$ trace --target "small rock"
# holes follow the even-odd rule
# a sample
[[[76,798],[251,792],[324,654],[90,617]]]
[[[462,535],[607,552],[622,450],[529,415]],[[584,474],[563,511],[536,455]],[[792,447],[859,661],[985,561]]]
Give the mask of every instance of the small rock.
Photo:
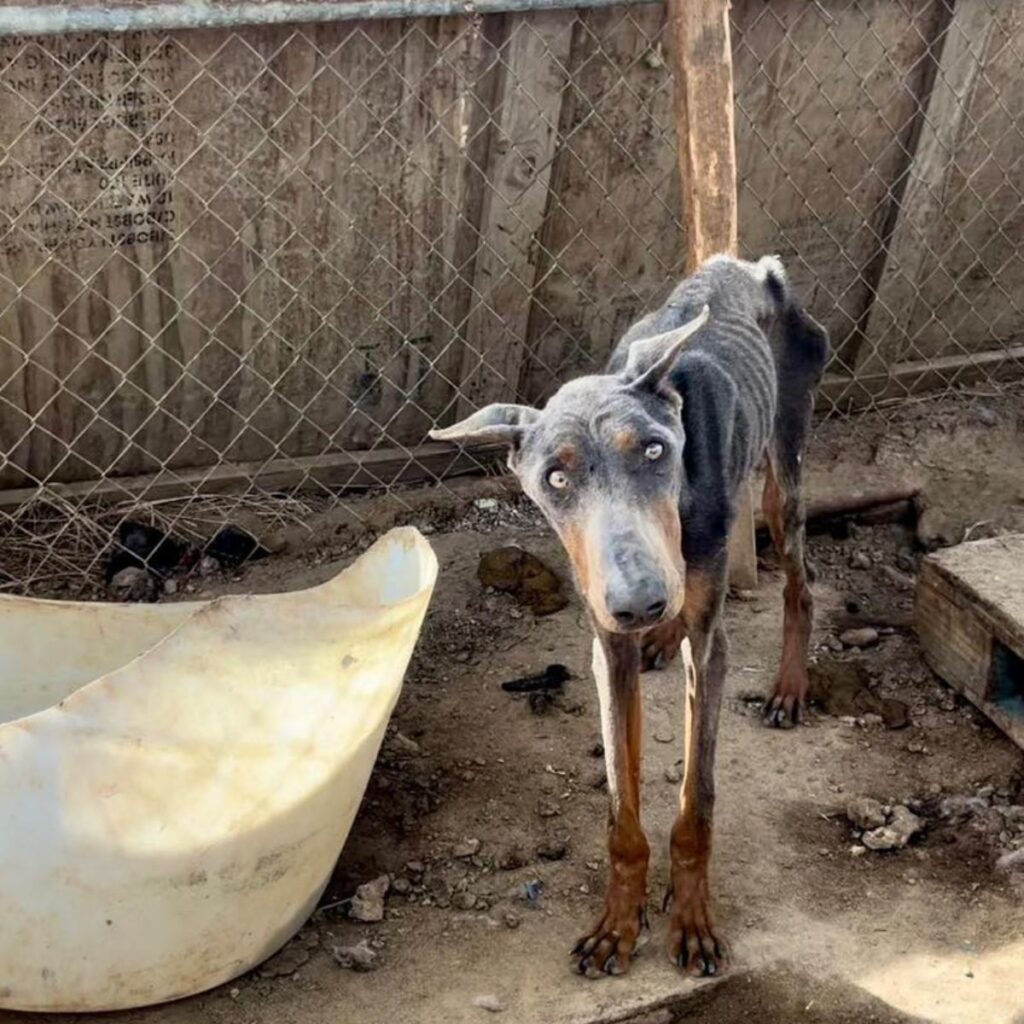
[[[172,596],[176,595],[179,589],[179,584],[177,579],[173,578],[167,578],[163,584],[163,590],[166,596]]]
[[[592,757],[603,757],[605,752],[603,744],[604,743],[598,742],[591,747],[590,753]]]
[[[356,920],[369,923],[382,921],[384,917],[384,899],[390,885],[390,881],[387,875],[383,875],[374,880],[359,886],[350,904],[350,916]]]
[[[880,713],[887,728],[894,730],[906,728],[910,723],[909,708],[904,702],[893,698],[882,698],[880,702]]]
[[[411,890],[411,884],[410,880],[404,877],[400,877],[395,879],[392,885],[394,891],[402,895],[407,895]]]
[[[561,813],[559,805],[550,801],[541,799],[538,803],[537,808],[538,815],[543,818],[548,818],[556,816]]]
[[[879,634],[877,630],[871,627],[861,627],[844,631],[839,638],[841,643],[846,647],[861,648],[871,646],[877,643],[879,639]]]
[[[421,751],[421,747],[417,742],[406,736],[401,732],[396,730],[390,737],[390,742],[393,748],[411,755],[418,755]]]
[[[884,720],[882,715],[872,712],[867,712],[862,717],[862,723],[868,727],[879,726],[883,724]]]
[[[995,793],[995,787],[991,785],[986,785],[978,789],[976,795],[983,800],[990,801]]]
[[[881,804],[876,800],[866,797],[859,797],[849,801],[846,810],[847,817],[854,826],[863,830],[869,830],[879,828],[886,824],[886,818]]]
[[[526,866],[529,862],[529,860],[518,846],[514,846],[507,849],[498,859],[498,866],[501,870],[510,871]]]
[[[665,768],[664,773],[665,780],[670,783],[677,784],[681,782],[682,778],[682,774],[681,765],[677,763]]]
[[[380,954],[370,947],[368,941],[364,940],[354,946],[335,946],[332,950],[332,956],[339,967],[360,972],[367,972],[377,969]]]
[[[987,427],[993,427],[997,425],[999,421],[998,413],[990,406],[980,402],[975,408],[975,416],[979,423]]]
[[[863,844],[871,850],[888,850],[904,848],[912,837],[923,828],[923,821],[901,804],[893,808],[892,819],[889,824],[865,833],[863,837]]]
[[[665,727],[662,727],[654,731],[653,737],[656,742],[666,744],[672,743],[674,739],[674,734],[672,730]]]
[[[870,557],[863,551],[858,550],[853,553],[850,559],[850,564],[851,568],[862,570],[869,570],[872,565]]]
[[[541,616],[551,614],[565,608],[569,603],[560,580],[553,570],[534,555],[516,546],[509,546],[484,552],[480,558],[477,575],[482,585],[513,594],[522,604],[531,608],[536,615]]]
[[[542,844],[538,846],[536,852],[539,859],[549,861],[558,861],[564,859],[567,853],[568,846],[566,840],[554,840]]]
[[[998,835],[1003,828],[1003,819],[997,808],[987,807],[974,816],[971,822],[971,828],[975,831],[983,834]]]
[[[505,1007],[498,997],[492,994],[480,995],[473,998],[472,1002],[472,1006],[494,1013],[504,1012]]]
[[[481,841],[477,838],[464,839],[453,847],[452,854],[455,858],[463,859],[471,857],[478,853],[481,847]]]
[[[867,852],[867,848],[862,845],[852,845],[849,851],[851,856],[856,858],[865,855]]]
[[[473,503],[478,510],[487,511],[491,511],[497,509],[499,504],[496,498],[485,498],[477,498]]]
[[[905,592],[909,592],[913,590],[915,586],[914,579],[899,569],[895,567],[887,565],[882,565],[882,572],[898,590]]]
[[[473,910],[476,905],[476,896],[468,891],[458,893],[453,897],[453,901],[456,908],[465,911]]]
[[[221,566],[217,559],[210,555],[204,555],[200,560],[198,564],[198,571],[201,576],[207,577],[212,576],[220,572]]]
[[[406,867],[410,874],[417,875],[422,875],[425,870],[425,866],[421,860],[412,860],[406,863]]]
[[[293,974],[310,959],[310,953],[299,945],[292,943],[287,946],[263,965],[260,970],[260,976],[264,978],[272,978],[289,976]]]
[[[1024,870],[1024,846],[1020,849],[1006,853],[999,857],[996,863],[996,870],[1002,873],[1008,873],[1020,870]]]
[[[515,929],[520,926],[521,920],[518,915],[508,910],[504,915],[503,919],[506,926],[510,929]]]
[[[978,797],[968,797],[960,795],[945,797],[939,804],[939,816],[955,823],[987,809],[988,802]]]
[[[146,569],[131,566],[120,570],[112,578],[109,585],[111,593],[115,600],[129,602],[147,602],[155,600],[157,589],[157,581]]]
[[[999,810],[1007,825],[1019,828],[1024,825],[1024,806],[1017,805],[1001,806]]]

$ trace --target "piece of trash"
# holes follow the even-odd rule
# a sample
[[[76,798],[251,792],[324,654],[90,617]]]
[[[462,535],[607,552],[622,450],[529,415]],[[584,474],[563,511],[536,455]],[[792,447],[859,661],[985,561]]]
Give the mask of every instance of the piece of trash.
[[[542,883],[538,878],[522,883],[521,894],[521,898],[528,903],[535,904],[540,898],[542,887]]]
[[[109,582],[109,589],[112,597],[117,601],[132,602],[150,602],[155,600],[157,595],[157,579],[144,568],[133,566],[128,566],[118,571]]]
[[[548,665],[542,673],[521,677],[502,683],[501,688],[507,692],[514,693],[525,693],[557,689],[562,687],[572,676],[565,665],[556,663]]]
[[[204,554],[214,559],[223,566],[235,568],[245,562],[265,557],[270,554],[251,533],[235,526],[229,525],[218,530],[205,547]]]

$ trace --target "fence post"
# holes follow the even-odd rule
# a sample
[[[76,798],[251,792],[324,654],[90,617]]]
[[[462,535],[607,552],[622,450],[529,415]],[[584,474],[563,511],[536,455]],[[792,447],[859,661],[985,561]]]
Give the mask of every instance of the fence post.
[[[729,18],[729,0],[670,0],[669,9],[672,26],[677,139],[683,220],[686,230],[687,271],[692,271],[715,252],[736,253],[738,241],[733,79]],[[741,486],[737,516],[729,542],[729,577],[731,585],[749,589],[757,586],[757,570],[752,485],[748,482]]]

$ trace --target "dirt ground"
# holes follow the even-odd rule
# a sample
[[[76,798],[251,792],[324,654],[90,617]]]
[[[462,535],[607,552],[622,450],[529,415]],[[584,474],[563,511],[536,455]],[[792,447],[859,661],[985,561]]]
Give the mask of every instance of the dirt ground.
[[[568,949],[600,907],[604,884],[606,799],[596,694],[589,676],[590,633],[577,597],[558,613],[538,619],[511,596],[486,590],[476,578],[480,553],[505,544],[518,544],[569,577],[557,543],[532,510],[498,486],[469,488],[466,507],[422,502],[413,518],[428,534],[442,565],[438,588],[370,787],[320,910],[280,957],[229,986],[171,1006],[115,1016],[122,1024],[455,1024],[495,1017],[528,1024],[610,1021],[774,1024],[933,1021],[943,1024],[1024,1024],[1024,878],[994,870],[996,858],[1024,842],[1024,754],[926,669],[911,628],[912,583],[925,543],[946,543],[1024,529],[1024,401],[981,399],[911,407],[882,418],[822,424],[812,457],[812,492],[833,493],[856,484],[912,481],[925,489],[921,522],[830,524],[810,540],[818,612],[813,645],[817,703],[801,729],[779,733],[762,727],[757,704],[771,682],[781,638],[781,578],[766,550],[760,587],[727,603],[731,664],[721,725],[714,880],[720,929],[731,945],[733,969],[719,982],[684,981],[663,952],[668,831],[675,809],[683,726],[680,682],[675,668],[645,676],[644,820],[653,849],[649,904],[653,939],[628,976],[592,982],[569,973]],[[201,593],[298,588],[327,578],[348,562],[376,531],[356,535],[323,522],[309,541],[249,567],[236,579],[202,581]],[[849,799],[862,796],[908,807],[924,825],[904,850],[866,851],[845,812]],[[500,683],[541,671],[550,663],[564,663],[572,677],[550,701],[509,695]],[[383,875],[390,879],[384,921],[362,924],[346,916],[355,887]],[[377,956],[373,971],[340,968],[332,952],[364,941]],[[837,639],[853,625],[877,629],[878,641],[861,650]]]

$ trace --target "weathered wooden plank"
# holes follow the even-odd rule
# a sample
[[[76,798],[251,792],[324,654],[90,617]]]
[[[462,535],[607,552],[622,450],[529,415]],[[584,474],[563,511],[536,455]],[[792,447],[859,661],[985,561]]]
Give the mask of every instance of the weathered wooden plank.
[[[561,112],[558,149],[552,169],[547,210],[537,242],[538,256],[527,342],[528,357],[521,376],[520,392],[526,401],[542,403],[562,381],[603,367],[613,346],[626,328],[667,294],[683,268],[683,235],[679,219],[679,191],[670,69],[667,62],[666,7],[660,4],[578,12],[567,66],[571,87],[566,91]]]
[[[728,0],[709,0],[699,4],[684,0],[671,0],[669,7],[672,26],[677,143],[683,219],[686,226],[687,270],[692,272],[716,252],[737,253],[738,221],[732,59]],[[756,540],[752,484],[746,481],[741,487],[728,550],[730,584],[748,590],[757,586]]]
[[[389,21],[97,39],[0,40],[0,88],[5,104],[0,211],[13,226],[0,238],[0,273],[11,284],[0,298],[0,382],[9,407],[0,426],[0,449],[9,455],[0,483],[79,479],[241,460],[248,461],[376,445],[382,437],[415,443],[452,400],[458,367],[451,342],[460,314],[451,281],[463,183],[461,101],[472,82],[462,65],[480,43],[470,18]]]
[[[491,401],[515,397],[524,356],[536,259],[535,239],[542,226],[557,139],[559,118],[575,14],[571,11],[541,11],[524,18],[505,17],[511,32],[495,56],[499,78],[495,108],[487,113],[491,124],[485,188],[478,231],[478,248],[474,265],[473,292],[465,330],[458,413],[459,417]]]
[[[914,118],[932,27],[945,0],[865,0],[852,4],[810,4],[803,0],[736,0],[733,10],[740,242],[743,255],[780,254],[795,287],[831,335],[837,372],[852,368],[848,349],[857,342],[862,319],[873,298],[872,271],[889,213],[889,189],[904,171],[908,157],[905,147]]]
[[[971,99],[985,64],[990,37],[996,26],[991,0],[958,0],[941,42],[937,68],[895,228],[890,241],[885,266],[865,328],[865,335],[855,367],[856,376],[880,374],[889,363],[916,356],[917,340],[910,332],[923,281],[948,256],[938,234],[944,227],[943,209],[948,199],[949,178],[965,134],[970,130]]]
[[[966,544],[929,556],[922,564],[915,601],[915,624],[925,657],[937,674],[976,705],[1020,745],[1024,748],[1024,536],[1019,534]]]
[[[991,383],[1019,379],[1024,375],[1024,345],[1013,345],[1002,349],[966,355],[944,356],[895,364],[874,375],[850,377],[843,375],[827,375],[819,386],[816,398],[816,408],[823,412],[831,411],[850,412],[870,408],[882,401],[886,402],[963,387],[981,381]]]
[[[506,457],[506,446],[478,446],[470,450],[454,450],[450,445],[429,443],[405,449],[385,448],[369,451],[285,458],[261,462],[222,462],[206,468],[191,468],[119,478],[106,478],[0,491],[0,508],[16,508],[36,500],[58,497],[71,501],[118,502],[129,500],[151,501],[195,495],[230,493],[318,492],[327,490],[337,494],[374,490],[383,486],[432,482],[458,475],[477,474],[500,467]]]
[[[1019,240],[1024,229],[1024,205],[1021,201],[1021,162],[1024,151],[1020,128],[1024,120],[1024,92],[1020,88],[1020,55],[1024,48],[1024,20],[1020,4],[1012,0],[994,0],[986,5],[990,17],[987,38],[978,41],[982,66],[966,102],[965,126],[943,185],[943,200],[927,242],[936,258],[921,271],[919,298],[906,332],[914,342],[912,351],[894,353],[894,359],[929,358],[995,348],[995,343],[1014,344],[1024,337],[1024,265],[1019,257]]]

